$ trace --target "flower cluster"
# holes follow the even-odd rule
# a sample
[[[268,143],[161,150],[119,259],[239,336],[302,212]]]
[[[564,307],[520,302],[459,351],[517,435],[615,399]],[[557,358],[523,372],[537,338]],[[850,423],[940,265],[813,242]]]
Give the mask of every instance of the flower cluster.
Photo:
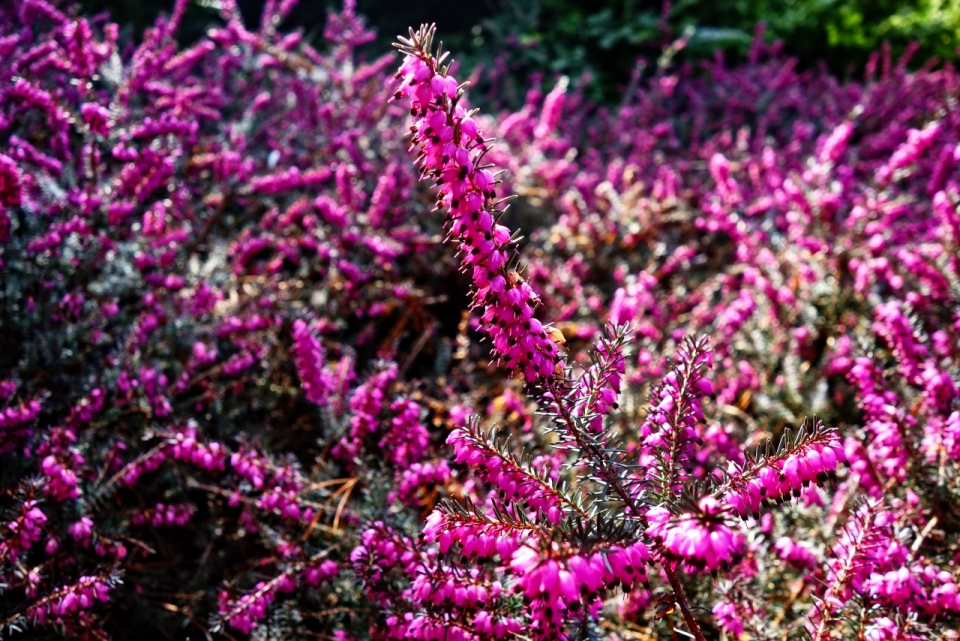
[[[758,521],[761,505],[781,504],[792,496],[799,498],[802,492],[812,485],[823,485],[829,481],[835,482],[838,465],[846,461],[845,453],[835,430],[826,429],[821,422],[815,421],[811,428],[803,424],[794,436],[791,431],[785,432],[777,452],[771,452],[769,445],[741,466],[731,465],[731,469],[722,471],[723,480],[716,493],[736,514],[745,519],[751,516]]]
[[[403,471],[397,489],[398,498],[407,505],[419,505],[429,497],[429,493],[425,496],[420,496],[425,488],[435,488],[451,479],[452,471],[445,460],[413,463]]]
[[[293,591],[295,583],[289,575],[283,574],[269,582],[258,582],[254,587],[254,591],[235,600],[230,598],[229,592],[224,591],[219,594],[220,606],[220,615],[225,622],[246,635],[265,617],[268,609],[275,600],[277,593],[287,593]]]
[[[137,524],[143,524],[149,522],[153,527],[168,526],[183,526],[188,523],[191,517],[196,512],[196,507],[192,505],[165,505],[162,503],[157,503],[151,513],[139,513],[133,517],[132,523]]]
[[[29,551],[33,544],[41,540],[43,528],[47,521],[47,517],[37,505],[36,500],[26,500],[20,507],[20,514],[6,525],[8,538],[0,543],[0,558],[9,557],[13,562],[21,552]]]
[[[306,323],[298,318],[293,327],[293,337],[295,344],[297,369],[301,380],[301,386],[305,391],[307,399],[316,404],[323,404],[331,390],[331,384],[328,373],[323,369],[324,357],[322,348],[318,340],[310,331]]]
[[[556,480],[544,469],[536,470],[529,464],[504,454],[503,449],[479,432],[479,424],[474,422],[465,427],[455,429],[446,441],[454,449],[455,461],[476,469],[479,475],[495,487],[501,500],[512,502],[521,501],[533,510],[543,513],[550,522],[557,523],[562,515],[562,494],[554,487]]]
[[[30,606],[24,615],[39,624],[50,624],[60,626],[66,633],[82,638],[89,626],[94,608],[110,599],[110,593],[119,582],[118,577],[107,575],[95,575],[91,576],[80,576],[76,583],[58,587]]]
[[[662,553],[669,561],[680,563],[694,571],[704,571],[716,574],[718,570],[730,568],[736,558],[746,552],[744,536],[731,527],[724,506],[712,496],[706,496],[699,501],[694,512],[685,512],[678,516],[673,516],[663,508],[655,508],[648,513],[649,526],[646,533],[658,542]]]

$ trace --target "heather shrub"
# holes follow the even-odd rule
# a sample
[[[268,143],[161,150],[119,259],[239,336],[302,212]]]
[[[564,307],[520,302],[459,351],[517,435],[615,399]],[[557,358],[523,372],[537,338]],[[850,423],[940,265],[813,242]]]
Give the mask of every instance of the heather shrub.
[[[15,638],[409,638],[442,639],[667,638],[956,639],[960,608],[957,571],[960,432],[960,302],[957,75],[950,65],[908,72],[905,60],[876,55],[863,82],[842,83],[823,72],[804,72],[758,39],[745,66],[661,67],[650,80],[636,76],[618,108],[597,108],[577,81],[530,87],[518,112],[476,114],[426,26],[400,42],[402,57],[367,61],[355,50],[372,37],[350,3],[328,19],[323,50],[275,29],[293,3],[269,3],[256,33],[245,29],[233,2],[219,2],[220,22],[187,49],[175,41],[184,1],[135,43],[121,43],[115,25],[42,0],[18,0],[0,9],[0,55],[9,60],[0,89],[0,236],[2,259],[0,386],[0,632]]]
[[[336,587],[349,549],[340,538],[361,519],[347,503],[370,491],[384,510],[390,480],[425,454],[427,406],[397,376],[431,370],[432,344],[418,361],[411,340],[435,331],[424,310],[439,303],[416,284],[444,277],[442,251],[429,226],[408,224],[419,207],[410,193],[416,176],[400,162],[402,118],[388,112],[381,75],[392,60],[354,61],[352,50],[371,37],[350,8],[330,19],[328,52],[321,53],[269,28],[291,6],[271,7],[260,33],[244,31],[234,6],[223,5],[224,22],[191,48],[181,51],[173,38],[185,3],[155,25],[134,50],[119,46],[114,25],[69,16],[47,3],[27,1],[3,8],[5,73],[2,100],[3,342],[3,428],[4,541],[2,546],[3,628],[61,628],[69,637],[130,636],[165,629],[195,638],[214,626],[248,633],[260,621],[292,627],[292,612],[321,612],[303,628],[322,631],[358,607],[354,593]],[[363,443],[391,445],[392,459],[374,461],[376,479],[353,492],[368,454]],[[288,606],[268,608],[281,594]]]

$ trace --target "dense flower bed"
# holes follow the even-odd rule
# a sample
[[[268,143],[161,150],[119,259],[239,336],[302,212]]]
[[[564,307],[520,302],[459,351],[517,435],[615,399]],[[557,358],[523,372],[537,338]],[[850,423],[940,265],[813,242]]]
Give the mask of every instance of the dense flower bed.
[[[470,111],[468,96],[423,28],[400,44],[404,59],[361,60],[355,49],[372,38],[349,2],[328,20],[323,51],[276,30],[291,2],[269,3],[258,32],[247,31],[232,0],[219,1],[222,22],[187,48],[175,40],[183,1],[136,46],[120,43],[116,25],[43,0],[13,0],[0,7],[0,123],[0,633],[41,638],[203,638],[208,634],[265,638],[585,639],[690,634],[697,638],[955,639],[960,621],[960,469],[960,115],[960,78],[951,66],[910,70],[880,54],[860,84],[804,72],[758,41],[746,66],[662,69],[627,86],[622,105],[601,108],[586,101],[577,80],[530,88],[524,108],[492,117]]]

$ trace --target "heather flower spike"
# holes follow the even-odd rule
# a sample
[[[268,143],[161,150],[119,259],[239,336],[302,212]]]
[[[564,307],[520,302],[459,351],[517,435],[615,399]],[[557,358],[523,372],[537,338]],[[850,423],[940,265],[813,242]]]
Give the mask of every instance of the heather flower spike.
[[[511,265],[515,252],[516,235],[498,222],[505,209],[496,197],[497,181],[490,165],[481,164],[493,142],[484,137],[464,103],[463,85],[458,84],[443,64],[448,54],[442,52],[442,43],[433,55],[434,26],[423,26],[395,45],[406,57],[397,75],[400,85],[395,98],[409,98],[415,122],[410,131],[422,177],[432,179],[437,189],[437,209],[446,209],[445,225],[450,237],[457,243],[462,259],[462,269],[470,273],[473,283],[472,308],[481,310],[481,327],[490,338],[497,361],[509,370],[522,373],[528,382],[534,383],[563,374],[562,358],[555,331],[545,326],[534,316],[540,302],[537,294]]]
[[[701,398],[713,392],[712,385],[703,371],[712,364],[712,356],[705,337],[686,340],[677,350],[672,368],[663,378],[663,383],[651,393],[651,410],[640,429],[642,439],[641,462],[650,466],[647,476],[651,485],[649,493],[663,503],[670,504],[689,480],[688,471],[699,437],[695,427],[704,420]]]
[[[774,450],[769,441],[741,466],[732,466],[733,470],[721,470],[724,479],[712,493],[717,499],[727,504],[736,514],[745,519],[752,516],[757,521],[760,517],[760,508],[774,503],[778,505],[793,498],[797,498],[812,484],[822,486],[837,479],[836,471],[839,465],[846,462],[846,455],[835,429],[826,428],[821,421],[814,418],[812,424],[802,424],[795,434],[787,427],[778,447]]]

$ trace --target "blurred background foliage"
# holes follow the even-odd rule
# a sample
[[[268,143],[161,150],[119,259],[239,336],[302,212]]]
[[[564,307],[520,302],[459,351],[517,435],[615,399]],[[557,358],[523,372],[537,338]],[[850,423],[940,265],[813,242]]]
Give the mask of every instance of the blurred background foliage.
[[[658,63],[695,61],[722,51],[732,61],[746,56],[757,23],[764,22],[766,40],[782,40],[785,48],[805,69],[822,63],[841,77],[860,74],[871,53],[888,43],[897,57],[914,41],[920,48],[913,61],[918,65],[935,56],[943,60],[955,60],[960,39],[960,0],[675,0],[479,0],[469,3],[434,0],[399,2],[395,0],[357,0],[357,8],[379,32],[378,40],[369,47],[371,56],[387,51],[395,35],[423,22],[436,22],[445,42],[468,70],[481,63],[497,81],[510,81],[497,100],[516,104],[532,74],[544,74],[549,79],[562,74],[577,79],[589,72],[591,96],[604,102],[614,102],[639,61],[648,70]],[[142,31],[160,11],[168,10],[174,0],[81,0],[87,12],[107,11],[133,35]],[[302,0],[284,28],[302,28],[310,39],[320,41],[327,10],[341,3],[332,1]],[[182,38],[195,39],[214,17],[213,0],[201,0],[191,6]],[[248,26],[256,26],[263,0],[239,0]],[[669,46],[681,39],[686,45],[678,49]],[[484,95],[497,94],[496,88],[487,86]]]

